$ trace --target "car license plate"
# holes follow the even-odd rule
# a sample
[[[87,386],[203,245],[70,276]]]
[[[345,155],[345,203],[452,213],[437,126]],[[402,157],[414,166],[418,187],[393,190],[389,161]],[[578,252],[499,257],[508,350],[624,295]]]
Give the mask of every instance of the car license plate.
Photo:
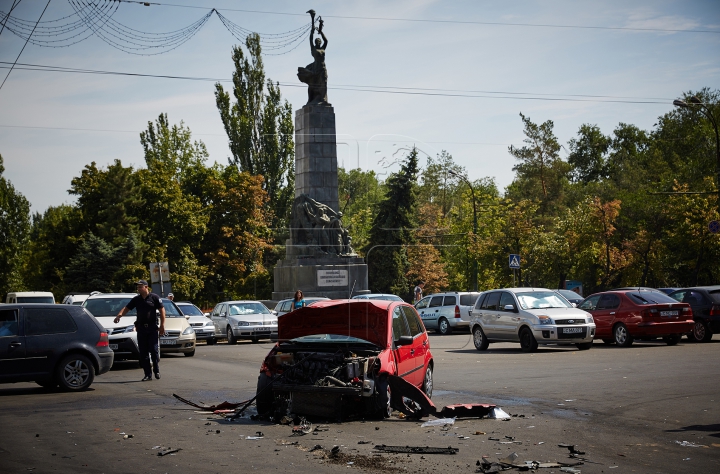
[[[172,345],[177,343],[177,339],[161,339],[160,342],[161,345]]]
[[[109,344],[110,349],[113,350],[118,350],[118,344]]]
[[[665,317],[678,316],[679,312],[677,311],[661,311],[660,313],[661,317]]]
[[[583,333],[582,328],[578,327],[572,327],[570,328],[561,328],[563,329],[563,333],[567,334],[572,333]]]

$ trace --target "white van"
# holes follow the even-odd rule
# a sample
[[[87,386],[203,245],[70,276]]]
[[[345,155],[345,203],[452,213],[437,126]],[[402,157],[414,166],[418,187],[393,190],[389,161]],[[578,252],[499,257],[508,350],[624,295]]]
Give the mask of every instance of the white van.
[[[52,292],[47,292],[32,291],[28,292],[11,292],[6,295],[6,303],[10,304],[33,303],[55,304],[54,296]]]

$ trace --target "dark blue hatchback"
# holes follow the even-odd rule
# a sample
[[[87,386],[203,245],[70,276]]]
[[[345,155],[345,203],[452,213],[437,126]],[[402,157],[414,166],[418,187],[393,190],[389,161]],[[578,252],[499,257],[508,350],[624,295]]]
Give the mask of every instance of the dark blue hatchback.
[[[0,304],[0,383],[9,383],[33,381],[44,387],[51,388],[58,387],[70,391],[86,390],[92,383],[95,376],[107,372],[113,364],[114,354],[109,347],[107,333],[100,323],[87,311],[77,306],[46,304]]]

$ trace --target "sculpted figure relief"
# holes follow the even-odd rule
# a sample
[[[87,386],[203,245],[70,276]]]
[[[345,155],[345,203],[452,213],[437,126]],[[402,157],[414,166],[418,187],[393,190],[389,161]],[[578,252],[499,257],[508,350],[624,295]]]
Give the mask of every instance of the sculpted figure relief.
[[[327,39],[322,30],[324,22],[321,17],[318,17],[318,27],[315,27],[315,10],[309,10],[308,12],[311,16],[311,32],[309,37],[311,50],[314,62],[304,67],[299,67],[297,75],[301,82],[308,84],[308,101],[306,105],[314,104],[321,105],[329,105],[327,97],[327,82],[328,76],[325,61],[325,50],[328,43]],[[322,42],[320,38],[314,38],[315,30],[322,38]]]
[[[341,220],[343,213],[336,213],[333,209],[326,205],[314,200],[304,193],[295,199],[293,207],[292,232],[292,244],[311,247],[316,253],[334,255],[356,255],[351,246],[351,239]]]

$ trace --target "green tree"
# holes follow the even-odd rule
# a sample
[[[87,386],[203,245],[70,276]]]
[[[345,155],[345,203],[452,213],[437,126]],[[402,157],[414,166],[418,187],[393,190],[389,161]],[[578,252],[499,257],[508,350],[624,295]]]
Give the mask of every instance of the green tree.
[[[352,169],[347,171],[343,168],[338,168],[338,182],[339,204],[340,209],[343,214],[343,223],[348,230],[353,240],[352,244],[354,249],[361,253],[367,244],[377,206],[384,194],[384,187],[373,170],[363,171],[359,169]]]
[[[127,283],[122,279],[132,256],[135,252],[138,242],[134,235],[130,234],[125,242],[118,246],[112,246],[102,239],[89,232],[84,237],[78,247],[76,254],[70,260],[65,273],[65,285],[79,291],[120,292],[127,288]]]
[[[216,83],[216,104],[227,135],[232,156],[230,163],[236,165],[240,171],[264,177],[263,187],[269,196],[268,205],[274,214],[274,227],[286,227],[289,220],[289,213],[294,195],[294,149],[293,136],[294,130],[292,108],[287,101],[282,101],[279,85],[266,78],[261,55],[260,38],[258,34],[252,34],[247,37],[245,45],[248,51],[248,58],[239,46],[233,47],[232,57],[235,68],[233,75],[233,93],[235,100],[233,104],[229,94],[220,83]]]
[[[461,190],[462,184],[458,184],[459,180],[457,175],[466,175],[465,169],[455,163],[452,157],[447,151],[444,150],[434,159],[428,156],[426,166],[421,175],[418,197],[419,202],[438,204],[443,216],[447,215],[451,208],[459,202],[458,194]]]
[[[185,192],[184,182],[194,176],[193,170],[203,167],[208,155],[202,142],[192,142],[191,132],[183,124],[170,126],[166,116],[162,113],[154,124],[149,121],[147,130],[141,133],[140,139],[144,150],[147,169],[139,169],[137,173],[142,199],[145,204],[138,215],[140,225],[146,232],[144,240],[148,246],[147,257],[149,262],[168,260],[170,264],[173,292],[187,298],[194,298],[202,289],[208,268],[199,263],[199,258],[195,253],[201,246],[209,216],[199,197]]]
[[[578,131],[578,139],[573,138],[569,142],[570,153],[568,157],[568,163],[573,167],[572,174],[574,181],[583,183],[596,182],[606,177],[607,171],[606,156],[611,144],[611,139],[601,133],[600,128],[596,125],[583,124]]]
[[[0,154],[0,297],[4,297],[7,292],[20,290],[24,289],[21,274],[24,261],[24,257],[30,229],[30,206],[28,200],[20,193],[14,187],[7,179],[2,176],[5,170],[2,156]]]
[[[508,187],[507,194],[516,200],[525,199],[533,199],[540,202],[540,211],[543,216],[554,213],[562,204],[570,170],[570,165],[562,160],[559,155],[560,145],[553,132],[554,123],[550,120],[538,125],[532,122],[529,118],[520,113],[521,118],[524,125],[525,145],[520,148],[509,146],[509,153],[521,162],[512,168],[516,173],[516,177],[512,184]]]
[[[418,153],[414,147],[403,162],[399,172],[391,174],[387,181],[385,198],[379,203],[377,213],[374,219],[365,253],[367,258],[370,289],[376,292],[391,293],[407,297],[412,288],[406,276],[409,269],[409,263],[405,246],[415,244],[414,233],[417,203],[416,192],[416,183],[418,171]]]

